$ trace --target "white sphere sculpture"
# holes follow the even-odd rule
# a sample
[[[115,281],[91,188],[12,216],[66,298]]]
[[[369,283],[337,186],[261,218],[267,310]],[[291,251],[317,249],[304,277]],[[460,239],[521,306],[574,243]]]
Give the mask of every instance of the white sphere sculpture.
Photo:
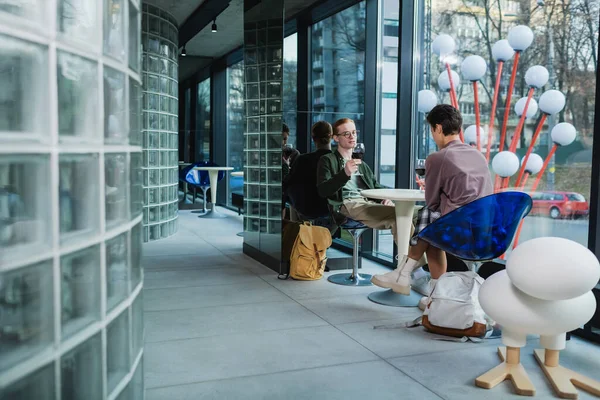
[[[567,239],[555,237],[542,237],[527,241],[516,247],[506,263],[506,270],[513,285],[526,294],[533,297],[544,300],[563,300],[575,298],[583,295],[593,289],[600,278],[600,264],[594,254],[584,246],[578,243]]]
[[[438,101],[437,97],[433,91],[429,90],[422,90],[418,92],[418,111],[424,113],[428,113],[437,105]]]
[[[477,142],[477,126],[475,125],[470,125],[472,126],[467,127],[464,132],[464,139],[467,144],[476,144]],[[487,143],[487,137],[486,135],[483,127],[479,126],[480,139],[481,143]]]
[[[525,166],[524,171],[529,173],[531,175],[537,174],[541,169],[543,166],[544,161],[543,161],[542,157],[535,153],[531,153],[529,157]],[[521,161],[521,166],[525,160],[525,156]]]
[[[520,165],[519,160],[515,153],[508,151],[503,151],[495,155],[492,161],[492,168],[496,174],[504,178],[509,177],[515,174],[518,170]]]
[[[529,87],[533,87],[539,89],[546,85],[549,79],[549,72],[545,67],[538,65],[529,68],[525,75],[525,81]]]
[[[538,103],[532,98],[529,103],[529,105],[527,111],[526,118],[531,118],[535,116],[538,111]],[[522,97],[524,98],[519,99],[515,105],[515,112],[519,117],[522,116],[527,100],[527,97]]]
[[[505,345],[515,347],[523,347],[526,342],[526,334],[559,335],[577,328],[589,321],[595,312],[596,306],[595,297],[591,291],[572,299],[549,301],[530,296],[517,288],[513,283],[505,270],[494,274],[484,281],[479,293],[480,305],[486,313],[503,327],[502,340]],[[564,349],[564,334],[561,341],[554,338],[548,342],[542,339],[542,345],[547,348],[559,350]],[[555,288],[564,282],[552,281],[551,289]],[[529,275],[530,280],[533,276],[536,280],[540,276]],[[540,254],[537,251],[533,256],[537,258]],[[515,252],[526,242],[516,247]],[[539,264],[541,270],[543,265]]]
[[[440,57],[444,57],[450,54],[454,51],[456,45],[454,39],[450,35],[444,34],[440,34],[433,40],[432,45],[432,51]]]
[[[534,37],[533,31],[528,27],[524,25],[520,25],[514,27],[509,30],[508,37],[508,41],[511,47],[516,51],[524,51],[532,44]]]
[[[464,59],[461,65],[462,74],[466,80],[471,81],[477,81],[484,77],[487,70],[487,64],[485,60],[480,56],[476,55],[471,55]]]
[[[573,125],[569,123],[564,122],[558,124],[552,129],[551,134],[552,141],[556,144],[560,146],[566,146],[572,143],[576,138],[577,133],[576,129]]]
[[[492,47],[492,55],[494,59],[498,62],[502,61],[503,62],[507,61],[512,58],[515,52],[507,40],[503,39],[504,40],[498,40]]]
[[[448,77],[447,71],[444,71],[439,75],[438,80],[438,85],[442,91],[449,91],[451,87],[450,86],[450,81]],[[451,71],[452,81],[455,88],[457,88],[460,83],[460,76],[455,71]]]
[[[565,107],[566,101],[565,97],[563,93],[557,90],[548,90],[541,95],[539,101],[539,107],[542,112],[549,115],[553,115],[558,113]]]

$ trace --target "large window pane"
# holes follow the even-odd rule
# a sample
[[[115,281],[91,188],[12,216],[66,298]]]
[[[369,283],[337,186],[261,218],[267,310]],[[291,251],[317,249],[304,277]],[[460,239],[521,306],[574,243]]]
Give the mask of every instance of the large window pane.
[[[297,32],[284,39],[283,81],[283,101],[284,121],[287,125],[290,131],[290,136],[287,142],[296,146],[297,112],[297,57],[298,59]]]
[[[244,65],[243,61],[231,66],[228,70],[228,125],[227,132],[228,136],[227,145],[228,163],[227,165],[234,168],[233,172],[238,172],[243,171],[244,155],[244,132],[245,128],[244,97]],[[227,204],[231,206],[232,200],[232,192],[243,196],[244,179],[244,175],[234,173],[233,175],[228,174],[229,180],[227,199]],[[258,90],[258,84],[254,84],[257,90]]]
[[[210,158],[210,150],[211,112],[211,82],[210,78],[208,78],[198,84],[196,115],[195,149],[194,159],[197,161],[208,161]]]
[[[545,2],[545,7],[533,2],[509,1],[497,2],[492,0],[468,1],[459,9],[452,1],[432,0],[418,22],[420,62],[416,65],[415,76],[417,82],[414,99],[419,89],[430,89],[435,91],[440,101],[449,103],[448,95],[438,89],[437,79],[444,66],[431,51],[431,44],[437,35],[444,33],[452,36],[456,42],[456,51],[447,60],[453,70],[461,74],[461,63],[466,55],[475,54],[482,56],[488,62],[488,70],[481,83],[479,93],[481,121],[487,132],[498,66],[491,53],[491,46],[498,40],[507,38],[509,30],[516,25],[527,25],[533,30],[535,37],[531,46],[521,54],[507,128],[507,148],[518,121],[513,105],[528,91],[524,76],[529,67],[540,64],[549,70],[550,80],[542,90],[536,90],[534,97],[536,101],[544,90],[557,89],[566,95],[566,106],[561,112],[548,118],[543,126],[541,135],[533,150],[545,159],[552,145],[549,132],[559,121],[573,124],[577,130],[575,143],[559,148],[542,176],[537,191],[541,199],[534,200],[534,210],[525,220],[520,242],[542,236],[566,237],[587,246],[588,222],[586,215],[577,215],[574,210],[581,208],[584,214],[590,199],[593,131],[593,115],[597,69],[595,60],[598,40],[599,1]],[[492,138],[492,158],[497,151],[504,114],[510,72],[513,68],[513,59],[505,63],[498,98],[498,105]],[[463,80],[457,89],[459,107],[464,117],[464,128],[475,123],[473,84]],[[424,158],[435,149],[422,114],[415,114],[416,158]],[[540,120],[540,112],[526,122],[516,150],[519,159],[523,156],[531,142],[533,133]],[[560,199],[576,192],[573,198],[583,197],[586,201],[579,203]],[[531,191],[534,178],[528,180],[524,190]],[[509,186],[516,184],[513,176]]]

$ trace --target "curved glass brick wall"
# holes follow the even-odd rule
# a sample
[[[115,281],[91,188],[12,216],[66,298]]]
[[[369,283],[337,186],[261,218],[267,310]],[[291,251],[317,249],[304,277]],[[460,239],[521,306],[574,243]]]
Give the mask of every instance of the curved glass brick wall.
[[[176,21],[172,16],[160,9],[151,5],[144,4],[142,18],[143,124],[142,130],[143,144],[143,173],[144,191],[143,222],[144,226],[143,237],[145,242],[167,237],[177,232],[178,192],[178,81],[177,77],[178,65],[178,30]]]
[[[0,169],[0,399],[143,399],[142,364],[143,350],[141,249],[142,243],[142,184],[140,43],[141,39],[141,0],[30,0],[26,1],[0,1]]]

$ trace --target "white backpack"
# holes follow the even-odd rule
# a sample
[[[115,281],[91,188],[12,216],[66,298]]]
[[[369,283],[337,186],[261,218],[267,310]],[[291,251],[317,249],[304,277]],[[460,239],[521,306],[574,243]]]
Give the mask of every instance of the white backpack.
[[[478,298],[479,289],[484,281],[478,274],[472,271],[465,272],[449,272],[442,275],[435,284],[422,318],[422,325],[428,330],[437,334],[458,337],[485,337],[488,330],[488,322],[485,314],[479,303]]]

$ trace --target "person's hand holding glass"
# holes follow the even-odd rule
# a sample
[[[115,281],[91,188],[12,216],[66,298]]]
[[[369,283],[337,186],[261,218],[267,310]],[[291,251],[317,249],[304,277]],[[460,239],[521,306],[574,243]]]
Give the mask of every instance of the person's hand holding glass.
[[[365,152],[365,147],[363,143],[357,143],[353,150],[352,155],[352,159],[359,160],[362,162]],[[356,175],[363,175],[357,170],[355,174]]]
[[[282,156],[284,163],[286,163],[289,167],[290,163],[290,159],[293,152],[293,145],[291,144],[284,144],[282,148]]]
[[[421,191],[425,191],[425,159],[417,159],[416,164],[415,162],[416,179],[417,183],[419,186]]]

